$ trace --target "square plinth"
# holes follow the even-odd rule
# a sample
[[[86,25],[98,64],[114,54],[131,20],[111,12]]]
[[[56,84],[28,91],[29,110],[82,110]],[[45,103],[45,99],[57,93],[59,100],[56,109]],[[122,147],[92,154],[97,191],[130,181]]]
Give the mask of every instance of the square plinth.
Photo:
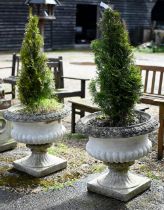
[[[149,188],[150,188],[151,184],[151,182],[148,178],[136,175],[137,179],[138,182],[139,180],[139,185],[138,185],[135,187],[127,189],[113,189],[109,187],[105,187],[101,185],[97,182],[97,178],[91,181],[87,183],[87,187],[88,191],[94,192],[98,194],[104,195],[108,197],[114,198],[118,200],[124,201],[125,202],[130,200],[143,192]],[[99,179],[102,177],[100,176],[98,178]]]
[[[1,144],[0,145],[0,152],[2,152],[13,149],[17,146],[17,143],[15,141],[11,140],[8,141],[8,142]]]
[[[49,165],[51,166],[43,167],[31,167],[27,165],[26,166],[26,161],[27,157],[23,158],[19,160],[14,161],[13,164],[14,168],[15,168],[20,171],[24,172],[35,177],[42,177],[58,171],[63,169],[67,167],[67,161],[60,158],[54,156],[53,159],[53,164]]]

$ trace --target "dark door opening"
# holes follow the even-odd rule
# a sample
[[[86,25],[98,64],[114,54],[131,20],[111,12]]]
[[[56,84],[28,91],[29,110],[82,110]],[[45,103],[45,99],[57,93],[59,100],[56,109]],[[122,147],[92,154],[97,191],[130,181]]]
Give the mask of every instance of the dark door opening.
[[[89,43],[96,38],[97,26],[96,27],[97,21],[97,6],[95,5],[84,5],[78,4],[76,10],[77,8],[76,17],[76,25],[75,40],[76,44],[87,44]]]
[[[163,13],[164,9],[164,0],[158,0],[155,5],[153,9],[152,10],[152,19],[153,33],[153,37],[155,44],[160,46],[161,44],[163,47],[164,43],[164,11]]]
[[[154,23],[154,27],[160,29],[164,29],[164,0],[158,0],[155,5],[153,9],[152,10],[152,22]]]

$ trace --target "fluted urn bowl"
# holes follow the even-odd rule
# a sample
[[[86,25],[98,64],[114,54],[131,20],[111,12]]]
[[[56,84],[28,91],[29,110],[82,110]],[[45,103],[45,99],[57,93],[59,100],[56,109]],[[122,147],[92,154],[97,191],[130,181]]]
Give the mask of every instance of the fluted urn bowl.
[[[81,133],[89,136],[89,140],[86,146],[86,149],[89,154],[95,158],[102,161],[109,166],[109,172],[104,174],[92,181],[87,184],[88,190],[95,192],[124,201],[130,200],[133,197],[150,187],[150,180],[147,178],[139,176],[130,172],[129,173],[129,166],[134,165],[134,161],[146,155],[150,152],[152,148],[152,144],[147,135],[158,128],[158,122],[151,118],[149,114],[140,111],[136,111],[136,115],[140,123],[125,127],[105,127],[93,126],[92,121],[101,115],[101,111],[87,116],[81,119],[77,124],[76,129]]]
[[[48,174],[56,171],[66,167],[67,163],[65,160],[53,156],[48,154],[47,150],[51,145],[54,142],[58,139],[62,137],[66,130],[62,123],[62,119],[69,114],[69,109],[63,105],[63,108],[57,111],[51,112],[49,113],[31,114],[23,112],[23,107],[20,105],[16,105],[9,108],[4,114],[4,118],[7,120],[12,121],[13,126],[12,127],[11,135],[13,139],[14,139],[18,142],[24,143],[31,149],[32,153],[31,155],[20,160],[18,160],[13,163],[14,167],[31,175],[38,177],[44,176]]]

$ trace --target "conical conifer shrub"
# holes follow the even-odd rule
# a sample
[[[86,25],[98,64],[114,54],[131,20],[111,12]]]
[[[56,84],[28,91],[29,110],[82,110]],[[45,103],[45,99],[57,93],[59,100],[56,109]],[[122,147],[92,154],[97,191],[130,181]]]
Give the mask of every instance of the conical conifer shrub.
[[[134,65],[133,57],[132,52],[132,48],[129,43],[128,34],[123,24],[119,13],[110,9],[105,10],[99,24],[100,28],[101,35],[101,39],[93,41],[92,46],[93,51],[95,55],[95,60],[97,67],[97,78],[91,82],[90,87],[91,92],[93,96],[94,102],[98,104],[110,122],[111,126],[124,126],[130,123],[133,119],[134,114],[133,109],[135,104],[138,100],[140,95],[141,89],[141,77],[139,69]]]
[[[32,111],[37,111],[49,109],[54,108],[57,103],[56,99],[54,99],[54,91],[55,87],[54,84],[53,75],[47,65],[47,59],[43,51],[43,39],[39,32],[38,23],[38,17],[30,14],[28,23],[26,27],[24,40],[23,41],[20,54],[21,54],[21,60],[22,66],[19,77],[18,83],[18,90],[20,102],[25,105],[28,110]]]

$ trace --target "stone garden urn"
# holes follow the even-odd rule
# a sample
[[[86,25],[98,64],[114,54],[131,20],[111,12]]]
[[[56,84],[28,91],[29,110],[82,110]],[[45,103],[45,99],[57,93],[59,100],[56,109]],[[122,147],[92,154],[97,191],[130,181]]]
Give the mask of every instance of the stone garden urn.
[[[80,133],[85,134],[89,136],[89,140],[86,146],[86,149],[89,154],[95,158],[104,162],[109,168],[108,172],[89,182],[88,181],[87,187],[89,191],[95,192],[100,194],[118,199],[123,201],[127,201],[149,188],[151,183],[150,179],[133,173],[129,171],[129,167],[134,164],[134,161],[146,155],[151,151],[152,147],[152,143],[148,138],[148,134],[158,128],[158,123],[147,114],[148,113],[137,111],[137,115],[140,120],[140,123],[127,127],[104,127],[94,126],[92,122],[95,119],[100,115],[100,112],[94,113],[80,119],[80,120],[77,124],[77,129]]]
[[[8,121],[4,119],[3,114],[11,105],[11,100],[6,100],[5,97],[5,93],[3,88],[0,84],[0,152],[3,152],[8,150],[13,149],[17,146],[17,144],[11,137],[11,122]]]
[[[9,108],[4,114],[4,118],[7,120],[12,121],[13,126],[12,128],[11,135],[16,141],[21,143],[25,143],[27,147],[31,149],[31,153],[30,155],[19,160],[14,161],[13,164],[15,168],[36,177],[41,177],[59,170],[64,169],[67,165],[66,160],[56,157],[47,153],[47,149],[51,146],[53,142],[62,137],[66,130],[62,123],[62,119],[68,115],[69,111],[67,107],[63,107],[61,110],[48,113],[40,114],[29,114],[21,112],[22,106],[20,105],[16,105]]]
[[[13,149],[17,146],[17,144],[11,137],[11,122],[8,121],[4,119],[3,114],[7,109],[1,109],[0,112],[0,152],[2,152]]]

